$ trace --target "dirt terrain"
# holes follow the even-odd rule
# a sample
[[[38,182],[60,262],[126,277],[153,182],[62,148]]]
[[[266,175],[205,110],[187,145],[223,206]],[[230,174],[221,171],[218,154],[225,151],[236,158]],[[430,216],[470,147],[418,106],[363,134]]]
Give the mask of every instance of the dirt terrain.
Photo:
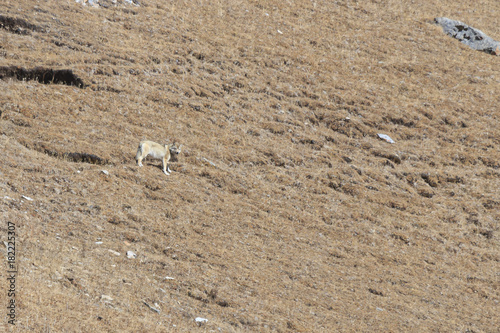
[[[500,2],[491,0],[471,2],[462,0],[272,1],[140,0],[136,2],[102,0],[97,8],[72,1],[0,1],[0,240],[7,242],[9,225],[16,225],[16,326],[8,323],[7,247],[2,246],[1,319],[0,330],[46,332],[497,332],[500,325],[500,96],[500,57],[473,50],[443,33],[433,18],[446,17],[464,22],[500,40]],[[142,139],[184,144],[170,176],[163,175],[160,161],[147,159],[141,169],[134,164],[137,146]],[[394,140],[393,145],[377,137],[384,133]]]

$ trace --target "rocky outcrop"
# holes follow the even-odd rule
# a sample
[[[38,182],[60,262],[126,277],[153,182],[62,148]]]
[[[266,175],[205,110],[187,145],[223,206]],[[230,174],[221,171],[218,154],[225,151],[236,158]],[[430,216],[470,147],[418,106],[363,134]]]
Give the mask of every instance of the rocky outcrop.
[[[447,35],[457,39],[463,43],[474,49],[495,55],[500,55],[500,42],[496,41],[479,30],[469,26],[462,22],[449,19],[445,17],[435,18],[435,23],[439,24]]]

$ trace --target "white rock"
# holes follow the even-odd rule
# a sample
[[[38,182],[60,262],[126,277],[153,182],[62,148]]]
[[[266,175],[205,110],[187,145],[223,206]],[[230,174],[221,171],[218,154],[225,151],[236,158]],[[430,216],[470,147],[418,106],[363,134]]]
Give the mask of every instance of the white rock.
[[[126,3],[131,4],[137,6],[139,6],[139,3],[135,0],[124,0]]]
[[[396,143],[387,135],[383,134],[377,134],[379,138],[388,142],[392,144]]]
[[[172,277],[167,276],[166,278],[165,276],[165,280],[174,280],[174,278]]]
[[[113,301],[113,298],[107,295],[101,295],[101,300],[104,301],[109,302]]]
[[[102,170],[101,172],[106,175],[109,175],[109,172],[106,170]]]
[[[198,323],[204,323],[208,322],[208,319],[200,317],[196,317],[198,318],[195,318],[195,321]]]
[[[31,198],[26,196],[22,195],[22,198],[29,201],[33,201],[34,199]]]
[[[137,256],[134,252],[130,251],[127,251],[127,258],[131,259],[135,259]]]
[[[108,250],[109,252],[117,256],[120,256],[120,253],[116,251],[109,249]]]
[[[82,3],[82,5],[87,5],[87,4],[94,7],[96,7],[100,4],[98,4],[99,0],[76,0],[77,3]]]

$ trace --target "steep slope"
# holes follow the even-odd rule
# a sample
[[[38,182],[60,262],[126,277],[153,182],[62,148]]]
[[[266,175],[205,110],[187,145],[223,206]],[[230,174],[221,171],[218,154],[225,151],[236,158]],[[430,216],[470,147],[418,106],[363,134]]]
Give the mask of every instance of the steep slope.
[[[473,50],[445,35],[432,19],[443,15],[463,21],[498,39],[500,32],[491,14],[500,9],[494,0],[474,6],[465,1],[360,1],[140,1],[139,5],[103,0],[98,8],[69,1],[61,2],[18,1],[2,3],[0,38],[0,90],[0,183],[1,239],[7,241],[8,221],[16,225],[17,325],[18,330],[75,331],[253,331],[496,331],[498,326],[500,185],[499,58]],[[161,171],[159,161],[148,160],[138,169],[133,157],[141,139],[183,143],[183,152],[168,178]],[[28,74],[37,67],[40,73],[70,69],[84,86],[62,84]],[[378,139],[377,134],[390,135],[395,144]],[[209,322],[197,324],[195,317],[207,318]],[[2,279],[2,293],[8,289],[6,279]],[[128,259],[127,250],[138,256]]]

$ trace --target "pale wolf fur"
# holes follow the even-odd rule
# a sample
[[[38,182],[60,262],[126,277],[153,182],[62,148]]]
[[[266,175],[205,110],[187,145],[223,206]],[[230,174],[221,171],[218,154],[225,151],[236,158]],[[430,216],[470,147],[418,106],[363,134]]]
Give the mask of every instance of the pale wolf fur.
[[[167,175],[170,175],[171,170],[169,168],[168,163],[170,160],[172,154],[180,154],[182,145],[177,148],[175,143],[162,145],[154,142],[146,140],[147,141],[141,141],[138,148],[136,156],[137,165],[140,167],[143,167],[142,160],[148,156],[148,155],[155,159],[161,159],[162,161],[163,172]]]

